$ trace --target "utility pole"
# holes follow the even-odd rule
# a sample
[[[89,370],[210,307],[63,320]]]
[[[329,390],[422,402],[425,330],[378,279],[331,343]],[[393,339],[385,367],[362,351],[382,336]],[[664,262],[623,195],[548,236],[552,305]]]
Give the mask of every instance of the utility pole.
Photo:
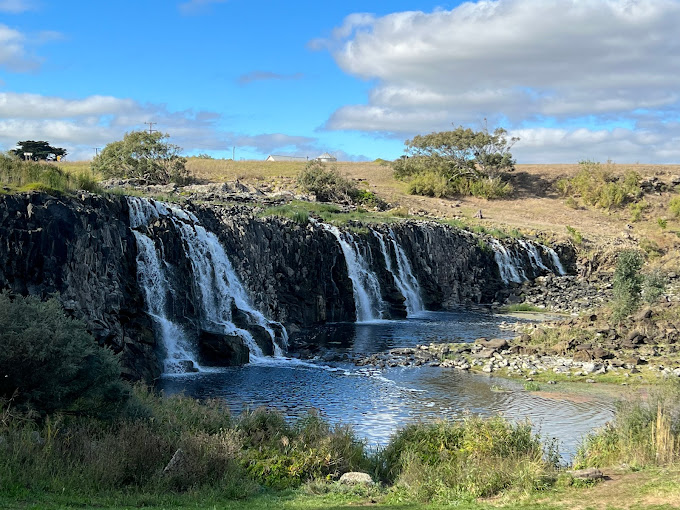
[[[150,125],[148,131],[150,135],[154,132],[157,132],[157,130],[153,129],[152,126],[158,123],[156,122],[145,122],[144,124]]]
[[[97,147],[93,147],[93,150],[95,150],[95,157],[97,157],[99,152],[100,149],[101,151],[101,148]]]
[[[232,161],[235,161],[235,145],[232,149]]]

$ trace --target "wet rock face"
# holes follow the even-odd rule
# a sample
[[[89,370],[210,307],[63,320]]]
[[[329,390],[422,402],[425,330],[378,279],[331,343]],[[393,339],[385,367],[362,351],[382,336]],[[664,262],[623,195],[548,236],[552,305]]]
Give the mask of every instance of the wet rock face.
[[[76,197],[53,197],[39,192],[4,196],[0,196],[0,289],[10,289],[13,293],[37,295],[46,298],[57,292],[67,312],[76,318],[83,320],[97,341],[120,354],[124,375],[129,378],[151,380],[161,374],[151,323],[143,312],[144,304],[136,282],[136,243],[127,223],[127,204],[124,198],[107,198],[86,194]]]
[[[216,234],[228,254],[235,269],[253,301],[254,305],[268,317],[294,328],[317,322],[355,321],[355,309],[352,288],[343,256],[333,235],[309,224],[302,226],[290,221],[273,218],[256,218],[248,208],[211,206],[198,208],[195,212],[207,228]]]

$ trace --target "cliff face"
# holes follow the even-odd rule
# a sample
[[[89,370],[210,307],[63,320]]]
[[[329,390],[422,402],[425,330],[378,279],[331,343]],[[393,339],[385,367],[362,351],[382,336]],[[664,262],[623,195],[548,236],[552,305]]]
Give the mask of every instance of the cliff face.
[[[16,293],[37,295],[45,298],[57,292],[67,312],[84,321],[99,343],[107,346],[120,355],[125,375],[133,379],[152,379],[160,374],[156,353],[156,344],[149,319],[140,311],[145,308],[136,281],[136,243],[127,224],[127,203],[123,197],[111,199],[85,194],[77,198],[62,197],[56,198],[38,192],[0,197],[0,288],[9,289]]]
[[[168,349],[159,326],[159,314],[186,334],[186,341],[195,344],[200,362],[225,365],[243,363],[257,346],[265,356],[272,354],[284,338],[279,321],[290,333],[314,323],[356,321],[362,303],[357,294],[357,285],[366,286],[366,296],[385,319],[406,317],[407,303],[402,263],[406,263],[426,309],[450,309],[459,305],[490,302],[506,291],[509,277],[500,273],[499,253],[504,253],[524,278],[532,278],[553,268],[540,268],[532,259],[525,242],[507,240],[502,248],[474,234],[436,223],[411,221],[367,227],[360,225],[341,231],[316,222],[300,225],[282,218],[258,218],[250,207],[210,205],[190,206],[191,213],[149,201],[82,194],[77,197],[53,197],[36,193],[0,197],[0,288],[45,297],[57,291],[67,312],[85,321],[98,342],[119,353],[127,378],[152,380],[160,375]],[[156,274],[140,283],[137,256],[156,258]],[[130,204],[142,209],[143,222],[130,225]],[[156,295],[156,308],[151,316],[149,298]],[[159,286],[150,293],[148,287],[154,280]],[[148,259],[143,267],[149,272],[153,261]],[[214,290],[228,279],[236,279],[220,289]],[[354,261],[347,260],[348,250],[353,252]],[[219,253],[207,249],[219,244]],[[138,243],[142,238],[147,255]],[[219,243],[210,244],[216,235]]]

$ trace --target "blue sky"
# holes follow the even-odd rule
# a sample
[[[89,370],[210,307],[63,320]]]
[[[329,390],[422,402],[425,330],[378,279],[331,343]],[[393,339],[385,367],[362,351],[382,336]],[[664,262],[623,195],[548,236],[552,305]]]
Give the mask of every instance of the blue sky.
[[[504,127],[521,138],[513,151],[519,162],[568,163],[586,159],[660,163],[680,163],[680,39],[675,35],[680,24],[680,0],[499,0],[472,2],[389,1],[293,2],[254,0],[149,0],[105,2],[66,0],[0,0],[0,149],[11,149],[19,139],[44,139],[69,150],[71,159],[90,159],[95,150],[150,121],[190,154],[204,153],[229,158],[235,145],[237,159],[261,159],[271,153],[315,156],[327,150],[346,160],[399,157],[405,140],[415,134],[448,129],[454,125]]]

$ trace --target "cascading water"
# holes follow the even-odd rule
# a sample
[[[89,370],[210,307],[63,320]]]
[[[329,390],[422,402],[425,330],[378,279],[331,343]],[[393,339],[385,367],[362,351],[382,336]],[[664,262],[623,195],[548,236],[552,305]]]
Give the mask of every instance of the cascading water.
[[[501,279],[506,283],[512,282],[521,283],[528,279],[523,266],[522,258],[502,244],[497,240],[493,239],[489,242],[494,253],[494,258],[499,268]],[[535,273],[538,271],[555,271],[560,275],[565,275],[566,272],[555,251],[544,245],[538,244],[525,240],[517,240],[517,244],[523,249],[527,256]],[[553,267],[552,268],[547,264],[543,254],[547,254],[550,259],[550,263]]]
[[[493,238],[490,242],[491,247],[494,252],[494,258],[499,268],[500,276],[504,283],[514,282],[517,283],[521,283],[527,279],[526,274],[522,268],[521,264],[514,258],[510,251],[497,240]]]
[[[262,349],[248,330],[236,326],[232,320],[233,306],[251,322],[264,329],[270,337],[275,356],[283,356],[283,347],[276,342],[275,326],[285,347],[287,342],[287,332],[281,324],[270,321],[250,304],[246,293],[217,237],[202,226],[196,216],[173,205],[129,196],[130,224],[133,229],[148,225],[154,218],[167,217],[172,223],[184,242],[192,268],[193,287],[201,298],[199,308],[202,322],[208,329],[227,335],[240,337],[249,349],[251,361],[256,361],[264,357]],[[145,234],[135,231],[139,252],[146,254],[140,265],[138,259],[138,277],[147,299],[148,313],[162,318],[157,320],[169,358],[179,358],[186,354],[198,366],[185,341],[173,332],[182,330],[162,313],[156,309],[156,303],[164,303],[168,290],[161,268],[161,263],[152,240]],[[153,273],[161,276],[148,276]]]
[[[323,223],[319,223],[323,228],[335,236],[343,252],[349,276],[352,282],[357,318],[357,322],[365,322],[378,320],[383,318],[383,312],[385,305],[381,295],[379,280],[362,254],[358,244],[352,235],[347,232],[343,233],[337,227]]]
[[[258,311],[251,306],[245,292],[222,246],[215,235],[200,225],[186,223],[182,221],[174,222],[187,246],[197,288],[201,295],[204,320],[213,324],[224,334],[237,335],[243,339],[248,347],[252,356],[259,359],[264,356],[262,349],[256,343],[251,333],[244,329],[236,327],[232,321],[232,304],[258,325],[264,328],[270,335],[275,355],[281,356],[283,351],[276,341],[276,336],[269,321]],[[281,332],[286,331],[281,326]]]
[[[189,371],[202,371],[197,358],[182,328],[169,319],[166,312],[168,288],[167,281],[153,240],[147,236],[137,231],[133,231],[137,241],[138,252],[137,265],[138,280],[144,293],[147,310],[159,330],[166,353],[164,368],[164,373],[181,373]]]
[[[372,232],[378,240],[384,257],[387,270],[393,275],[394,281],[405,300],[407,315],[411,315],[424,310],[424,306],[420,293],[420,288],[416,278],[412,272],[410,264],[403,249],[399,244],[393,231],[390,228],[388,236],[394,250],[397,267],[395,271],[385,240],[385,235],[372,229]]]

